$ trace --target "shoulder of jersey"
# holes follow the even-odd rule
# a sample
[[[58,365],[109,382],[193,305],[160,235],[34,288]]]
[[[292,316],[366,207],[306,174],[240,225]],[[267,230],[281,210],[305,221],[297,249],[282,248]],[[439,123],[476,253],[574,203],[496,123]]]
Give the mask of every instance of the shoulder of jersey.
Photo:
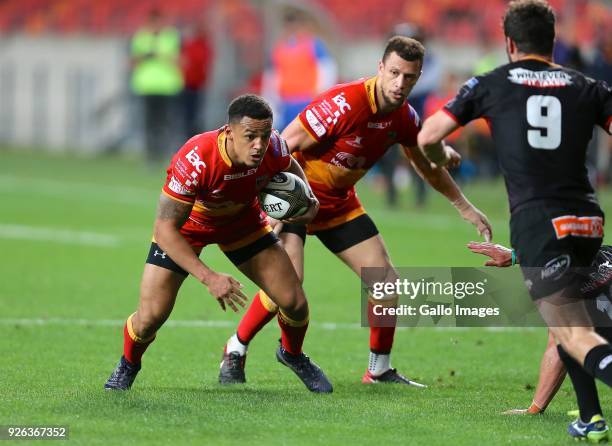
[[[366,95],[364,84],[368,79],[362,78],[357,80],[345,83],[338,84],[332,87],[323,93],[322,96],[335,96],[335,95],[343,92],[348,95],[353,100],[357,97],[361,97],[365,99]]]
[[[185,146],[197,147],[200,152],[205,152],[211,148],[215,146],[219,134],[219,130],[210,131],[195,135],[186,142]]]

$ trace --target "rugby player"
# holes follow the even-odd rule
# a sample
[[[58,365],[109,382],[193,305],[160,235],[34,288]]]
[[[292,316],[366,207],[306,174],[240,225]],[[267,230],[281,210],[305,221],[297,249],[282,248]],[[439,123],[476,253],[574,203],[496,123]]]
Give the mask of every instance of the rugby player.
[[[454,98],[425,122],[418,138],[419,144],[432,162],[442,165],[450,158],[439,146],[439,141],[459,127],[476,118],[485,117],[490,125],[508,192],[511,216],[510,225],[512,246],[521,260],[521,268],[531,295],[559,346],[560,356],[568,370],[582,367],[593,376],[612,386],[612,346],[595,332],[580,291],[587,277],[583,269],[591,265],[603,239],[603,215],[587,176],[585,153],[595,125],[599,125],[610,133],[612,129],[612,92],[608,84],[585,77],[582,73],[553,64],[552,57],[555,34],[555,16],[550,6],[544,0],[519,0],[510,3],[503,19],[506,48],[510,62],[486,74],[469,79]],[[576,438],[597,441],[608,437],[606,423],[599,414],[587,420],[578,419],[569,426],[569,434]],[[593,398],[583,375],[569,372],[579,400]]]
[[[602,245],[597,254],[589,278],[582,287],[582,291],[587,301],[587,308],[596,328],[596,332],[609,341],[612,339],[612,246]],[[556,394],[566,375],[566,370],[560,358],[552,335],[549,331],[548,343],[542,357],[538,382],[531,405],[525,409],[512,409],[503,413],[507,414],[534,414],[543,413]],[[501,245],[487,242],[472,242],[467,245],[472,252],[485,255],[491,259],[484,264],[488,266],[507,267],[521,262],[512,250]],[[602,413],[597,394],[594,394],[592,400],[578,401],[580,419],[590,419],[595,415]],[[587,373],[581,368],[572,368],[571,370],[580,373]],[[594,389],[594,380],[591,376],[587,375],[592,384]],[[585,402],[590,404],[581,406]]]
[[[406,100],[421,73],[425,48],[417,41],[406,37],[395,36],[388,41],[376,77],[334,86],[313,100],[282,132],[289,148],[301,165],[320,204],[319,212],[307,226],[292,223],[282,225],[280,237],[302,281],[304,273],[304,245],[307,232],[318,237],[325,246],[359,276],[362,268],[377,267],[380,274],[368,277],[368,282],[394,281],[398,276],[376,226],[361,204],[354,186],[393,144],[400,144],[420,174],[437,190],[449,199],[463,218],[475,225],[480,233],[490,238],[491,228],[485,216],[468,201],[444,168],[433,168],[418,147],[416,137],[420,127],[420,118]],[[245,382],[244,364],[248,345],[262,327],[277,314],[278,309],[264,290],[257,293],[234,334],[225,346],[219,379],[224,384]],[[401,375],[391,366],[390,357],[395,331],[395,317],[375,317],[370,303],[367,315],[370,323],[369,362],[362,383],[395,383],[422,386]],[[440,143],[438,147],[458,164],[460,156],[451,148]],[[396,306],[397,296],[389,296],[384,305]]]
[[[227,306],[236,311],[247,302],[241,284],[230,275],[213,271],[198,256],[206,245],[217,244],[238,269],[262,289],[279,308],[278,319],[282,334],[281,344],[276,353],[276,359],[296,373],[310,391],[323,393],[332,392],[332,387],[325,375],[301,350],[309,319],[308,304],[299,280],[287,254],[282,248],[265,215],[261,211],[257,195],[272,176],[281,171],[289,171],[307,180],[298,163],[292,158],[284,141],[272,127],[272,113],[268,104],[259,96],[245,94],[233,100],[228,109],[228,124],[220,129],[193,136],[174,156],[167,170],[167,177],[161,193],[154,229],[154,237],[145,266],[137,311],[128,318],[124,328],[124,345],[123,356],[105,385],[106,389],[129,390],[141,366],[141,357],[171,313],[178,292],[188,273],[205,285],[224,311]],[[298,223],[309,222],[317,212],[318,202],[311,196],[310,207],[306,214],[291,221]]]

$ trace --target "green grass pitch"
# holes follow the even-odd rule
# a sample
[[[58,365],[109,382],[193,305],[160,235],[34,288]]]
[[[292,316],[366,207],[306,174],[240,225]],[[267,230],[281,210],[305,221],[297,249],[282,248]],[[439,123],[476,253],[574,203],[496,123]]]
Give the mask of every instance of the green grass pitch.
[[[252,343],[247,364],[247,386],[222,388],[216,382],[222,346],[239,320],[238,315],[222,312],[203,286],[190,279],[185,283],[170,320],[144,357],[143,368],[131,392],[110,394],[101,389],[122,352],[122,322],[136,307],[140,277],[150,238],[156,203],[163,178],[161,172],[150,172],[135,160],[85,159],[28,152],[0,151],[0,425],[42,424],[70,426],[70,444],[96,445],[127,444],[152,446],[164,444],[259,445],[485,444],[548,445],[568,444],[566,411],[576,407],[567,382],[544,416],[506,418],[500,411],[530,404],[546,335],[544,329],[506,331],[402,329],[396,335],[392,364],[401,372],[430,386],[423,390],[393,386],[365,386],[359,383],[367,364],[368,329],[359,328],[360,295],[358,279],[314,238],[307,243],[305,288],[311,303],[311,323],[304,350],[324,369],[336,387],[332,395],[312,395],[274,357],[279,327],[270,323]],[[396,266],[478,266],[484,260],[466,251],[464,243],[476,238],[475,230],[460,219],[444,198],[431,194],[428,208],[414,210],[405,194],[399,210],[386,210],[382,195],[362,187],[360,195],[383,235]],[[498,242],[508,243],[507,202],[502,182],[465,186],[465,193],[491,218]],[[214,268],[237,275],[251,296],[257,289],[238,274],[216,247],[206,249],[202,258]],[[612,205],[612,194],[601,192],[604,211]],[[610,392],[602,387],[603,408],[610,409]]]

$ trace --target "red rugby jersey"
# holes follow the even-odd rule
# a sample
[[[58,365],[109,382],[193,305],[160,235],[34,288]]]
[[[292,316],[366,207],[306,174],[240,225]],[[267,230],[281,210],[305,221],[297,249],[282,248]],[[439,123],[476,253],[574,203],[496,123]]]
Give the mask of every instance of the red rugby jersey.
[[[316,98],[300,113],[299,118],[304,128],[319,143],[308,150],[293,154],[302,166],[310,183],[316,191],[323,191],[328,195],[337,196],[346,195],[360,178],[380,159],[391,145],[399,143],[409,147],[417,144],[416,137],[421,125],[419,116],[407,102],[400,108],[388,113],[379,113],[376,102],[375,91],[376,77],[334,86]]]
[[[259,166],[253,168],[233,166],[226,150],[225,127],[194,136],[175,154],[167,170],[166,182],[162,190],[170,198],[193,205],[189,219],[204,225],[220,227],[227,223],[241,218],[242,213],[253,208],[259,209],[258,194],[273,175],[288,168],[291,158],[285,142],[275,129],[272,133],[268,147]]]

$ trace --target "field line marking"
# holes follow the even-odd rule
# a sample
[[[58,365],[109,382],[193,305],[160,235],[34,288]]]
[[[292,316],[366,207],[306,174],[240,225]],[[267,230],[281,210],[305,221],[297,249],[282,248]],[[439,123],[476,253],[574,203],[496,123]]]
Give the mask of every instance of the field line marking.
[[[0,318],[0,326],[73,326],[119,327],[125,325],[125,320],[103,319],[80,319],[58,318]],[[238,322],[224,320],[168,320],[163,327],[182,328],[235,328]],[[419,328],[432,328],[437,331],[464,331],[474,329],[480,329],[493,332],[532,331],[536,329],[532,327],[416,327]],[[324,330],[332,331],[337,330],[348,330],[367,329],[356,323],[314,322],[310,322],[310,326]],[[412,327],[398,327],[398,330],[403,330]]]
[[[65,244],[88,245],[92,246],[113,247],[119,246],[119,238],[113,235],[93,232],[79,231],[47,227],[40,227],[12,224],[4,224],[0,223],[0,238],[18,240],[24,240],[47,241]]]

